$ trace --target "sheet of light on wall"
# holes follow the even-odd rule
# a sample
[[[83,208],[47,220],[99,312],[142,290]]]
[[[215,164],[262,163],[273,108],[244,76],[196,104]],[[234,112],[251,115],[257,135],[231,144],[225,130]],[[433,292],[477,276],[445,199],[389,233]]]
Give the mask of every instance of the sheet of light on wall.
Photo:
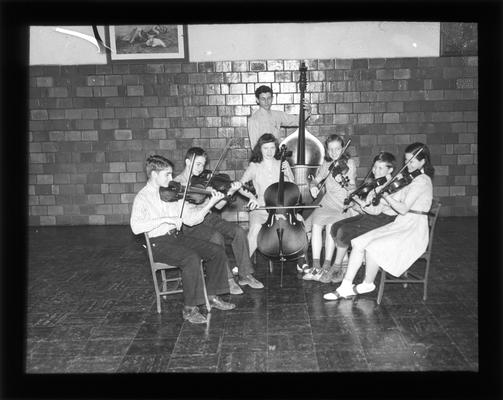
[[[440,44],[440,22],[332,22],[328,23],[284,23],[262,24],[188,25],[189,55],[191,61],[248,60],[279,59],[319,59],[342,58],[348,59],[365,58],[422,57],[438,57]]]
[[[440,44],[440,22],[332,22],[326,23],[223,24],[203,25],[188,25],[189,61],[263,60],[276,59],[384,58],[403,57],[438,57]],[[98,52],[96,46],[82,38],[57,31],[58,26],[31,26],[30,31],[30,65],[56,65],[107,64],[106,54]],[[93,37],[92,26],[62,26],[59,27]],[[105,38],[104,26],[97,26],[101,39]]]
[[[85,37],[94,38],[92,26],[69,26],[62,25],[58,26],[30,26],[30,47],[29,55],[30,65],[68,65],[91,64],[107,64],[107,59],[105,52],[100,53],[98,47]],[[98,32],[103,41],[105,38],[104,26],[98,26]],[[80,37],[75,34],[83,34]]]

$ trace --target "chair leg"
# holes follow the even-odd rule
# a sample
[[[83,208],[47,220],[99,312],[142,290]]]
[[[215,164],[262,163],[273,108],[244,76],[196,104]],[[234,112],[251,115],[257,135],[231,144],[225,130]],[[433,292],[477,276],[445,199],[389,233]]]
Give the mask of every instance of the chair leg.
[[[201,261],[200,266],[201,273],[203,284],[203,289],[205,300],[206,307],[209,313],[211,310],[211,306],[208,298],[206,286],[204,273],[203,266],[203,261]]]
[[[269,266],[269,270],[272,275],[273,271],[273,263],[270,259],[268,260]]]
[[[426,259],[426,265],[424,279],[423,288],[424,286],[423,297],[423,301],[426,301],[427,297],[427,290],[429,273],[430,261],[430,257],[429,255]]]
[[[381,274],[379,288],[378,293],[377,304],[380,304],[382,299],[384,289],[386,272],[382,269],[381,270]]]
[[[157,311],[160,315],[161,311],[161,299],[159,295],[156,295]]]

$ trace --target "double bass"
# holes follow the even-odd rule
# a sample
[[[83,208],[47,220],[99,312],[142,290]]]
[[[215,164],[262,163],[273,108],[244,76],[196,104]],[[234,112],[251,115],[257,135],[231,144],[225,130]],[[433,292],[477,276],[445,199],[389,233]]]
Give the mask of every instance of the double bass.
[[[307,83],[306,75],[307,69],[303,61],[299,69],[300,73],[299,83],[300,95],[299,123],[298,130],[289,135],[280,144],[280,148],[283,144],[292,150],[291,163],[296,160],[292,168],[295,182],[298,186],[301,194],[301,200],[303,204],[311,204],[313,201],[309,191],[309,182],[308,177],[315,174],[317,169],[321,164],[325,154],[325,149],[323,143],[305,129],[305,112],[304,108],[305,94]]]
[[[271,185],[265,190],[264,197],[265,202],[269,215],[267,220],[262,226],[258,234],[257,241],[257,248],[264,255],[270,259],[284,262],[284,261],[297,259],[304,251],[307,246],[307,237],[303,222],[297,219],[295,213],[295,206],[298,206],[300,201],[300,192],[298,186],[294,183],[284,181],[284,175],[283,168],[280,167],[279,181]],[[282,165],[285,160],[291,153],[287,151],[287,147],[283,145],[280,150],[280,161]],[[280,213],[284,218],[276,216]]]

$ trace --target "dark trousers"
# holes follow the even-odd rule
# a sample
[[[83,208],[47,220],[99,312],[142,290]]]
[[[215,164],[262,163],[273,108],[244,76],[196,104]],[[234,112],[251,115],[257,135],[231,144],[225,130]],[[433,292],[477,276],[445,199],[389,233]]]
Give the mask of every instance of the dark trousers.
[[[229,288],[226,267],[228,261],[224,249],[217,245],[209,242],[180,233],[178,234],[166,235],[150,239],[152,244],[152,248],[154,259],[173,265],[180,267],[182,272],[182,277],[184,301],[186,306],[193,306],[205,303],[202,276],[201,277],[200,263],[202,258],[206,263],[206,271],[207,279],[206,286],[208,295],[215,295],[229,293]]]
[[[397,216],[391,216],[384,214],[375,215],[365,214],[358,214],[360,215],[341,220],[333,224],[330,232],[338,247],[349,247],[352,239],[370,231],[394,221]]]
[[[249,256],[249,246],[246,231],[236,223],[224,220],[221,216],[216,213],[209,213],[201,224],[191,227],[184,226],[183,230],[186,235],[192,236],[200,238],[205,238],[211,242],[221,245],[225,248],[225,240],[231,241],[231,247],[238,269],[240,278],[254,273],[254,268]]]

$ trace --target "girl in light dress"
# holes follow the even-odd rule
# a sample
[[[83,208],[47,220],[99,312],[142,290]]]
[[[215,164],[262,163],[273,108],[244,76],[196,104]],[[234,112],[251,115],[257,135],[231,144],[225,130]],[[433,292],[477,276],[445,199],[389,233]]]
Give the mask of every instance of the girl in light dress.
[[[311,195],[315,198],[320,196],[319,184],[325,179],[325,193],[320,203],[321,207],[314,210],[306,222],[307,230],[311,227],[312,266],[303,277],[304,280],[320,280],[325,283],[330,282],[327,272],[332,269],[331,262],[335,247],[335,243],[330,233],[332,224],[340,220],[356,215],[355,211],[351,209],[344,213],[344,199],[355,189],[356,171],[356,164],[346,151],[342,154],[345,143],[339,135],[333,134],[328,137],[325,142],[326,156],[315,177],[310,184]],[[322,235],[325,228],[325,259],[323,265],[320,265],[320,256],[323,243]],[[339,159],[336,169],[342,173],[332,174],[329,168],[333,161]]]
[[[431,164],[429,148],[421,143],[414,143],[405,148],[405,162],[408,162],[407,169],[410,174],[416,171],[422,172],[413,179],[411,183],[398,191],[399,196],[383,193],[380,202],[384,201],[399,214],[394,221],[381,227],[368,232],[351,240],[352,249],[347,271],[341,284],[334,292],[326,293],[323,299],[334,300],[351,297],[357,294],[372,292],[375,288],[374,280],[380,267],[385,271],[396,277],[401,275],[423,254],[427,247],[429,238],[428,215],[431,206],[433,195],[432,179],[434,174],[434,168]],[[353,281],[365,257],[366,264],[364,281],[357,285],[353,285]],[[422,148],[421,152],[416,154]]]

